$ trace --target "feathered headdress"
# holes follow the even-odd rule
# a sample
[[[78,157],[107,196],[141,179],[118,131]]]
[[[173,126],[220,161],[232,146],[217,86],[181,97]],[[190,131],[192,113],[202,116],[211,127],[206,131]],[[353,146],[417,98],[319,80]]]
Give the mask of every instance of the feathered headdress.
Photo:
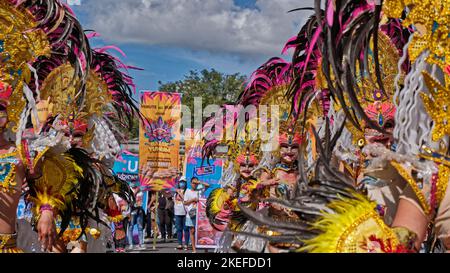
[[[288,100],[286,96],[290,85],[293,79],[293,66],[289,63],[280,58],[272,58],[253,73],[245,90],[238,101],[244,106],[250,105],[259,106],[265,106],[270,107],[277,106],[279,110],[278,116],[272,116],[267,114],[267,120],[263,120],[263,116],[259,117],[261,124],[267,125],[267,128],[271,128],[273,124],[278,124],[279,128],[279,135],[270,139],[279,139],[279,141],[292,140],[300,143],[302,138],[301,135],[300,124],[295,122],[295,119],[291,117],[292,105]],[[265,142],[271,142],[267,140]]]
[[[29,81],[31,72],[29,64],[34,62],[41,56],[49,56],[51,48],[51,41],[49,41],[47,34],[38,19],[32,14],[31,10],[24,6],[8,0],[0,2],[0,15],[2,19],[0,23],[0,58],[2,64],[0,70],[0,82],[8,89],[12,91],[10,95],[3,98],[9,100],[7,104],[4,99],[4,106],[8,105],[8,118],[9,124],[6,126],[14,132],[17,131],[20,126],[21,115],[26,105],[23,95],[24,84]]]
[[[39,87],[45,77],[40,77],[38,70],[57,59],[59,64],[69,62],[74,66],[76,72],[74,77],[81,77],[81,83],[77,88],[82,90],[91,60],[89,44],[82,28],[70,9],[58,0],[4,0],[0,5],[0,12],[3,20],[0,24],[0,56],[2,63],[0,74],[0,81],[4,82],[11,86],[13,91],[9,99],[8,114],[8,133],[15,133],[16,144],[19,145],[31,113],[37,114],[36,100],[39,96]],[[51,71],[54,66],[46,70]],[[13,134],[8,136],[14,138]]]
[[[245,106],[251,105],[258,106],[264,103],[271,102],[275,102],[275,97],[267,98],[270,92],[284,95],[277,100],[285,109],[283,110],[289,111],[288,106],[285,105],[286,100],[284,94],[288,87],[292,79],[292,67],[290,63],[280,58],[276,57],[270,59],[255,71],[251,76],[245,89],[238,99],[238,104]],[[282,89],[282,92],[277,92],[273,89]]]
[[[115,119],[121,124],[129,127],[131,129],[133,117],[137,116],[142,119],[143,118],[138,108],[135,100],[132,96],[136,88],[132,78],[124,72],[130,69],[134,69],[141,70],[138,68],[126,65],[118,58],[106,52],[109,48],[113,48],[124,55],[120,49],[113,47],[104,47],[93,51],[93,59],[92,68],[105,85],[109,93],[110,99],[115,110],[116,114]]]
[[[309,180],[304,176],[300,176],[305,186],[301,191],[297,192],[295,197],[289,200],[269,199],[264,201],[292,211],[301,221],[294,222],[287,220],[277,220],[241,206],[241,211],[254,223],[264,228],[260,234],[240,232],[244,235],[262,238],[272,243],[300,244],[299,252],[340,253],[383,252],[410,252],[412,248],[411,242],[414,238],[414,234],[406,230],[400,229],[392,229],[384,223],[376,204],[365,197],[354,187],[352,180],[348,175],[339,171],[330,165],[332,154],[338,135],[332,137],[327,126],[327,132],[323,141],[316,141],[320,155],[316,163],[314,178]],[[313,130],[316,138],[318,138],[317,132]]]
[[[288,98],[292,101],[292,105],[293,113],[295,118],[302,118],[305,125],[308,115],[311,110],[311,102],[317,100],[320,104],[320,109],[314,110],[324,116],[328,115],[330,104],[330,96],[328,88],[325,82],[325,76],[321,70],[322,54],[319,47],[323,45],[323,33],[320,19],[322,15],[320,17],[312,16],[301,29],[299,33],[288,41],[283,51],[284,52],[294,47],[294,51],[292,63],[293,69],[293,79],[287,93]]]
[[[372,1],[325,1],[325,12],[317,12],[316,17],[321,19],[319,24],[322,28],[322,44],[320,48],[322,52],[322,68],[328,86],[334,98],[338,101],[349,120],[356,128],[360,129],[359,118],[362,118],[367,126],[380,130],[380,126],[368,117],[362,104],[361,97],[367,98],[373,95],[374,90],[376,95],[391,99],[394,90],[395,76],[401,72],[397,68],[397,63],[392,63],[388,54],[381,56],[379,52],[380,45],[386,45],[389,41],[391,49],[396,51],[397,61],[401,56],[403,47],[407,42],[410,31],[401,27],[398,20],[387,20],[385,24],[381,24],[381,5],[376,4]],[[364,83],[370,83],[369,94],[364,94]],[[401,69],[408,69],[408,65],[404,65]],[[322,1],[317,1],[317,6],[320,6]],[[394,73],[388,72],[391,70],[398,70]],[[392,37],[392,42],[388,40]],[[382,63],[384,57],[385,63]]]

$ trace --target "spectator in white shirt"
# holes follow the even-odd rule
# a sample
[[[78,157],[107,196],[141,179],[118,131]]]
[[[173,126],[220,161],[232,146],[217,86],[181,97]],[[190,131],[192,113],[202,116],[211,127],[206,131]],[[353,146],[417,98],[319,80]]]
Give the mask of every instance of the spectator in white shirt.
[[[190,234],[186,234],[187,239],[186,240],[186,244],[189,245],[189,240],[191,237],[193,253],[196,253],[195,240],[195,226],[196,222],[197,206],[199,199],[204,191],[210,186],[208,183],[202,182],[196,177],[191,178],[191,185],[192,189],[187,189],[184,194],[184,204],[186,207],[186,227],[188,227],[190,231]]]

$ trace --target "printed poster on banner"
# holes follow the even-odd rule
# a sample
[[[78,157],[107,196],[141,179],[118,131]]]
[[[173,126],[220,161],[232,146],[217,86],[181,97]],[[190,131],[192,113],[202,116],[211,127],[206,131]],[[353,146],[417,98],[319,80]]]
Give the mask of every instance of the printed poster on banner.
[[[221,178],[223,170],[223,159],[218,159],[210,160],[209,164],[200,157],[188,157],[186,172],[186,177],[189,183],[193,177],[197,177],[202,182],[207,182],[210,186],[204,193],[197,207],[196,240],[196,246],[199,248],[217,248],[219,240],[221,236],[221,232],[217,231],[212,227],[206,214],[206,199],[214,189],[219,188],[220,186],[219,182]],[[191,188],[190,182],[189,184],[189,188]]]
[[[113,170],[118,177],[123,180],[129,183],[131,187],[140,186],[139,177],[139,158],[137,155],[129,154],[123,154],[118,157],[114,163]]]
[[[167,170],[171,168],[179,168],[180,133],[181,119],[181,94],[173,93],[143,91],[141,94],[141,111],[146,120],[140,124],[139,145],[139,162],[140,170],[149,163],[153,172]],[[140,172],[140,179],[141,187],[153,191],[159,191],[173,188],[175,183],[175,178],[164,180],[145,177]]]
[[[223,170],[223,159],[212,159],[208,161],[200,157],[188,157],[187,160],[186,175],[185,173],[188,184],[188,188],[192,188],[190,182],[193,177],[197,177],[201,182],[206,182],[211,186],[204,192],[204,197],[207,198],[211,192],[215,189],[220,187],[219,182],[221,178]]]
[[[200,249],[215,249],[219,247],[219,242],[221,238],[223,233],[215,229],[211,226],[208,218],[206,214],[206,205],[207,199],[201,198],[199,201],[197,208],[196,230],[195,237],[196,243],[196,247]]]

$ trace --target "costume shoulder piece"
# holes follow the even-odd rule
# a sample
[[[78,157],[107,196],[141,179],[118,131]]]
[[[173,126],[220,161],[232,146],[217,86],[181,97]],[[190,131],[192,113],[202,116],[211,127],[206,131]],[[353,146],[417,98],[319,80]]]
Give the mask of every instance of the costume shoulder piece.
[[[314,253],[401,253],[410,251],[415,238],[411,233],[406,242],[402,242],[396,233],[401,233],[401,230],[392,229],[385,224],[383,219],[376,210],[377,206],[376,203],[369,201],[365,196],[355,193],[353,198],[344,198],[331,202],[327,207],[333,211],[323,214],[317,221],[312,224],[313,229],[323,232],[312,239],[303,241],[305,245],[299,250]]]

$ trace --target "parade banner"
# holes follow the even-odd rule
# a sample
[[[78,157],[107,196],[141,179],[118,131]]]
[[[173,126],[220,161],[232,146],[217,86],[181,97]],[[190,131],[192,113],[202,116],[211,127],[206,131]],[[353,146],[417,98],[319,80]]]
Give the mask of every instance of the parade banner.
[[[212,227],[206,214],[206,199],[214,189],[219,188],[220,186],[219,182],[221,178],[223,170],[223,159],[218,159],[210,160],[209,163],[200,157],[193,157],[187,156],[188,159],[186,171],[186,179],[190,182],[193,177],[197,177],[202,182],[208,183],[211,186],[204,192],[203,197],[199,202],[197,208],[197,223],[195,228],[196,230],[196,246],[199,248],[216,248],[218,245],[218,241],[221,237],[221,233],[217,231]],[[189,155],[199,156],[193,150]],[[189,188],[191,188],[191,184],[188,182]]]
[[[153,171],[163,171],[172,168],[179,168],[180,131],[181,121],[181,94],[175,93],[153,92],[145,91],[141,93],[141,111],[146,120],[140,124],[139,148],[139,155],[140,171],[149,163]],[[140,181],[142,189],[154,191],[160,191],[164,189],[171,189],[174,185],[175,179],[164,180],[145,177],[141,177]]]
[[[221,178],[223,170],[223,159],[213,159],[209,160],[209,163],[201,157],[188,157],[187,162],[186,173],[185,175],[188,182],[188,187],[191,188],[190,182],[193,177],[197,177],[201,182],[207,182],[210,186],[205,192],[203,196],[207,198],[211,192],[215,189],[220,187],[219,182]]]
[[[201,198],[198,203],[197,210],[196,230],[195,237],[196,243],[196,247],[200,249],[214,249],[219,247],[219,242],[222,236],[222,232],[217,231],[212,227],[208,218],[206,214],[206,205],[207,199]]]
[[[117,158],[113,166],[113,170],[118,177],[123,180],[129,183],[131,187],[140,186],[139,175],[139,158],[137,155],[127,154],[123,154]]]

